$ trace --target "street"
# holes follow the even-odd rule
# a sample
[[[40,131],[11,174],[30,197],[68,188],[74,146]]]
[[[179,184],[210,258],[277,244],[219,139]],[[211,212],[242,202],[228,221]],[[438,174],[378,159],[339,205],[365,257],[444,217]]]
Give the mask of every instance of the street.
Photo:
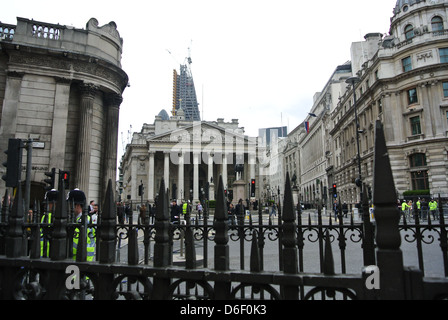
[[[341,266],[341,259],[345,256],[346,273],[360,274],[363,267],[363,254],[359,234],[356,230],[352,231],[348,229],[345,234],[346,242],[345,254],[343,254],[339,247],[336,230],[332,229],[330,233],[332,240],[332,249],[335,269],[335,273],[342,273]],[[439,234],[434,230],[423,233],[423,241],[427,243],[422,244],[424,275],[428,277],[444,277],[444,271],[442,251],[439,242]],[[316,228],[304,228],[303,267],[303,272],[320,273],[320,262],[319,243]],[[238,236],[237,230],[231,230],[228,244],[230,255],[230,268],[236,270],[242,269],[249,270],[250,263],[251,234],[246,232],[244,244],[244,261],[241,261],[240,256],[241,245]],[[277,235],[273,232],[266,231],[263,252],[264,271],[279,271],[279,243]],[[413,230],[401,231],[402,237],[401,249],[403,253],[404,266],[419,268],[418,253]],[[184,259],[184,246],[180,240],[174,240],[173,245],[173,260],[180,265]],[[307,226],[310,220],[313,227],[319,223],[315,210],[307,210],[302,213],[302,225]],[[127,239],[123,239],[117,252],[120,262],[127,263]],[[202,241],[196,241],[196,253],[199,267],[203,266],[204,247]],[[214,241],[208,240],[208,268],[213,268],[214,252]],[[138,230],[139,253],[140,263],[143,263],[144,255],[143,230]],[[329,225],[330,215],[322,215],[322,225]],[[152,257],[154,241],[151,241],[149,265],[152,265]],[[263,225],[268,225],[269,215],[263,213]],[[272,216],[272,223],[275,227],[278,222],[278,216]],[[354,216],[354,223],[358,225],[361,221]],[[258,214],[253,219],[255,226],[258,222]],[[213,225],[213,219],[209,216],[208,225]],[[332,217],[332,226],[338,225],[336,220]],[[350,218],[344,219],[344,224],[350,224]],[[244,224],[248,225],[247,218]]]

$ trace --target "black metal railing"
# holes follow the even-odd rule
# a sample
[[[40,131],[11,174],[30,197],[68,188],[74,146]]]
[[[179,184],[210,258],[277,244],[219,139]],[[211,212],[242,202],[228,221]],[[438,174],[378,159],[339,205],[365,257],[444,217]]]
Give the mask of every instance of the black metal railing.
[[[51,223],[42,223],[38,208],[29,221],[25,215],[20,187],[12,205],[8,202],[9,194],[5,194],[0,219],[0,295],[2,299],[193,299],[201,300],[254,299],[303,299],[442,299],[448,297],[447,258],[447,233],[441,204],[439,221],[421,223],[417,218],[411,223],[405,220],[400,223],[400,212],[397,208],[395,190],[381,124],[376,128],[374,191],[375,223],[370,223],[369,206],[364,192],[362,222],[355,222],[353,216],[346,218],[339,214],[337,221],[323,215],[319,208],[316,213],[304,215],[300,205],[294,206],[289,176],[286,177],[285,196],[276,219],[269,219],[259,210],[247,218],[240,214],[236,224],[230,224],[222,180],[219,180],[215,212],[211,216],[206,208],[202,222],[187,215],[181,224],[171,224],[168,193],[162,180],[153,224],[147,216],[137,224],[117,224],[116,207],[110,182],[97,224],[89,224],[86,209],[80,223],[75,223],[72,205],[65,200],[63,182],[61,187]],[[425,245],[438,246],[445,275],[430,279],[425,277]],[[416,244],[419,268],[404,267],[403,240],[405,244]],[[89,235],[95,242],[95,261],[87,261],[87,239]],[[117,261],[117,247],[122,247],[126,244],[126,262]],[[73,256],[73,238],[78,239],[77,254]],[[47,250],[41,243],[47,243],[49,257],[45,257]]]

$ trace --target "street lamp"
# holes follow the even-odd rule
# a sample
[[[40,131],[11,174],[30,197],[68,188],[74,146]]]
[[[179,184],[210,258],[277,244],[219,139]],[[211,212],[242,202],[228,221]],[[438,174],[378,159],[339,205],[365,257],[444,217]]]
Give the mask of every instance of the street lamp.
[[[361,167],[360,146],[359,141],[360,127],[358,119],[357,108],[356,92],[355,88],[355,84],[360,82],[360,78],[358,77],[351,77],[346,80],[346,83],[350,84],[352,86],[354,99],[354,109],[356,128],[356,133],[357,151],[358,173],[358,178],[356,178],[355,182],[357,186],[361,189],[360,196],[360,204],[362,200],[362,186]]]

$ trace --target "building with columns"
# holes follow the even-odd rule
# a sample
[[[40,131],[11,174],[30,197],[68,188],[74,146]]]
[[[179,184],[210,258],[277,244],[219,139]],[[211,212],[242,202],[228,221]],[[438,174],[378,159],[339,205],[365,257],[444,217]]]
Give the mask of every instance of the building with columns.
[[[101,27],[94,17],[87,22],[85,29],[78,29],[73,27],[17,18],[17,25],[0,24],[0,150],[7,150],[9,137],[38,142],[32,150],[31,193],[30,203],[44,198],[46,173],[53,169],[70,171],[70,180],[68,188],[81,188],[88,198],[101,204],[109,179],[116,180],[116,168],[119,110],[122,99],[122,94],[128,83],[128,77],[121,67],[121,58],[123,42],[113,21]],[[22,186],[24,184],[26,164],[26,150],[23,154]],[[5,193],[5,182],[0,179],[0,192]],[[0,162],[6,161],[6,155],[1,151]],[[2,175],[6,168],[1,167]]]
[[[353,43],[351,50],[353,75],[358,78],[354,89],[356,96],[359,128],[356,128],[353,86],[349,86],[331,116],[332,128],[330,132],[334,145],[334,173],[341,198],[349,203],[357,203],[360,199],[360,192],[354,183],[358,175],[356,131],[359,130],[360,155],[361,159],[361,176],[368,189],[372,189],[374,133],[375,121],[380,119],[384,126],[386,141],[398,196],[403,197],[410,192],[435,196],[448,196],[447,164],[448,160],[448,19],[448,0],[420,1],[398,0],[394,9],[390,27],[390,34],[385,37],[381,34],[369,33],[363,42]]]
[[[256,140],[244,135],[244,128],[240,127],[237,119],[227,122],[220,118],[215,122],[186,120],[183,110],[179,109],[174,116],[164,121],[160,115],[156,116],[153,124],[144,124],[141,131],[133,134],[132,141],[128,144],[120,165],[122,187],[121,192],[121,200],[130,199],[139,203],[142,199],[138,194],[138,186],[142,184],[144,188],[143,201],[153,203],[157,196],[162,179],[165,181],[165,185],[170,191],[170,199],[176,199],[180,201],[189,200],[196,203],[204,197],[209,185],[209,200],[214,200],[220,175],[229,196],[233,196],[233,201],[249,198],[249,181],[258,178],[256,154]],[[243,172],[238,171],[237,165],[242,165]],[[236,188],[235,182],[242,187]]]
[[[376,119],[383,122],[398,198],[413,193],[448,197],[448,90],[448,0],[421,1],[407,0],[397,0],[391,17],[390,34],[368,33],[363,41],[353,43],[350,49],[351,61],[338,67],[322,91],[316,94],[308,116],[294,129],[289,133],[283,153],[284,171],[296,176],[296,183],[299,190],[298,198],[304,204],[314,204],[321,200],[323,204],[331,205],[333,184],[337,184],[338,200],[345,202],[352,208],[360,201],[360,190],[355,183],[359,174],[357,140],[360,147],[361,177],[367,188],[367,192],[371,195],[373,174],[374,126]],[[357,77],[354,89],[346,80],[351,77]],[[355,91],[357,117],[355,117]]]

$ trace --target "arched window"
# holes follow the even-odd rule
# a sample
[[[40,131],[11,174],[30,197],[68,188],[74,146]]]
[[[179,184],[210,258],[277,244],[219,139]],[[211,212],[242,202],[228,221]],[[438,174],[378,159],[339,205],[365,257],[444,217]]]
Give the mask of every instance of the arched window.
[[[444,26],[442,18],[438,16],[435,16],[431,21],[432,30],[433,32],[442,31],[444,28]]]
[[[406,40],[410,40],[410,39],[414,38],[415,34],[414,33],[414,29],[412,25],[407,25],[405,28],[405,34]]]

